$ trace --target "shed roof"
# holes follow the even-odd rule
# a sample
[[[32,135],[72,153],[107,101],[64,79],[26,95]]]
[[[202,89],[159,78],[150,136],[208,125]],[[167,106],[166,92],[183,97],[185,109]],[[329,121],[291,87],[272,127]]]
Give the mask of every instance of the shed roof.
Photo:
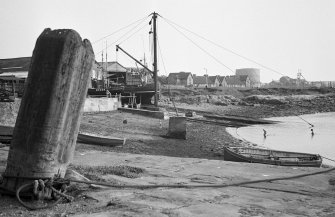
[[[113,61],[109,62],[97,62],[104,68],[102,69],[106,69],[106,65],[107,67],[107,71],[110,72],[127,72],[127,68],[123,66],[119,63],[116,61]]]
[[[13,73],[24,72],[28,72],[29,70],[31,59],[31,57],[22,57],[18,58],[14,58],[4,59],[0,59],[0,73],[8,72]]]

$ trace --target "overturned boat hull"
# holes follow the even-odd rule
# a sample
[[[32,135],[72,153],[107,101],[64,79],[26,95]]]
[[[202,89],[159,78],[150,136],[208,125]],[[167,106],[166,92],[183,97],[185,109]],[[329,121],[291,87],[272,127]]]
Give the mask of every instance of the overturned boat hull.
[[[125,138],[109,137],[102,136],[83,133],[79,133],[77,138],[77,142],[81,142],[82,143],[99,145],[112,147],[117,146],[122,146],[125,144],[126,140]]]

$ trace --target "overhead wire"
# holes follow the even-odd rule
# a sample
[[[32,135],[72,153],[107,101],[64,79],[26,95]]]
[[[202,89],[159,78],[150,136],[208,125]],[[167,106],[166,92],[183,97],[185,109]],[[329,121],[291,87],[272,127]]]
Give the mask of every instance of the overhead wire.
[[[133,36],[138,32],[143,29],[143,28],[147,26],[147,24],[144,25],[140,28],[134,32],[126,38],[117,44],[119,44],[119,45],[126,41]]]
[[[165,65],[165,64],[161,50],[160,43],[159,44],[159,40],[157,37],[157,42],[158,48],[162,62],[163,68],[164,68],[164,72],[167,76],[167,71]]]
[[[168,24],[178,32],[181,34],[192,43],[201,50],[205,53],[211,57],[220,64],[222,65],[229,70],[234,73],[234,70],[233,70],[229,67],[223,63],[217,58],[199,45],[185,34],[173,25],[168,21],[165,19],[164,19],[166,22]]]
[[[135,21],[131,23],[126,26],[120,28],[112,33],[105,36],[91,43],[94,44],[100,41],[113,35],[124,29],[125,29],[133,25],[138,22],[140,22],[147,18],[149,16],[146,16],[142,18]]]
[[[143,23],[146,20],[141,20],[143,21],[139,23],[135,26],[129,30],[121,36],[116,40],[107,46],[105,47],[107,48],[100,50],[102,51],[100,51],[95,54],[99,54],[101,53],[106,49],[110,48],[112,46],[117,44],[121,39],[125,37]],[[144,26],[140,28],[141,30]],[[128,36],[127,40],[129,38]],[[124,42],[123,40],[122,42]]]
[[[286,75],[278,71],[256,61],[252,59],[238,53],[219,44],[211,40],[207,39],[207,38],[188,29],[160,15],[159,16],[170,25],[173,26],[172,24],[173,24],[186,31],[208,42],[218,47],[235,55],[241,58],[251,62],[263,68],[284,76]],[[312,127],[314,127],[314,125],[310,123],[298,115],[295,116],[299,117],[302,120],[308,124]],[[232,69],[231,71],[233,72]]]
[[[246,57],[245,56],[238,53],[219,44],[214,42],[214,41],[208,39],[203,36],[200,35],[184,27],[160,15],[161,18],[167,22],[169,22],[190,33],[212,44],[237,56],[251,62],[256,64],[257,65],[276,73],[281,75],[284,76],[286,75],[278,71],[256,61],[250,58]]]

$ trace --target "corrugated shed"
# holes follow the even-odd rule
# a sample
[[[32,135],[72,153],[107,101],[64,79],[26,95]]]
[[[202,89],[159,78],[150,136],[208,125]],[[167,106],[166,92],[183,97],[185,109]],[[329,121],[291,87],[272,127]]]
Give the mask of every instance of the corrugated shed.
[[[28,72],[29,70],[31,59],[31,57],[22,57],[20,58],[1,59],[0,60],[0,73],[4,73],[6,72],[10,73],[21,72]]]

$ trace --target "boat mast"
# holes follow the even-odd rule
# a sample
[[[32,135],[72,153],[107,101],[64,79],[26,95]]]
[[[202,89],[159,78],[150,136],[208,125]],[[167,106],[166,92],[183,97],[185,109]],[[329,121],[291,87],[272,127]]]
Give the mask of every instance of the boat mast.
[[[158,81],[157,61],[157,37],[156,24],[157,14],[158,13],[154,12],[152,17],[153,21],[153,38],[154,56],[154,64],[153,62],[154,70],[154,84],[155,88],[154,103],[155,107],[158,107],[158,92],[157,94],[158,85],[157,81]]]

